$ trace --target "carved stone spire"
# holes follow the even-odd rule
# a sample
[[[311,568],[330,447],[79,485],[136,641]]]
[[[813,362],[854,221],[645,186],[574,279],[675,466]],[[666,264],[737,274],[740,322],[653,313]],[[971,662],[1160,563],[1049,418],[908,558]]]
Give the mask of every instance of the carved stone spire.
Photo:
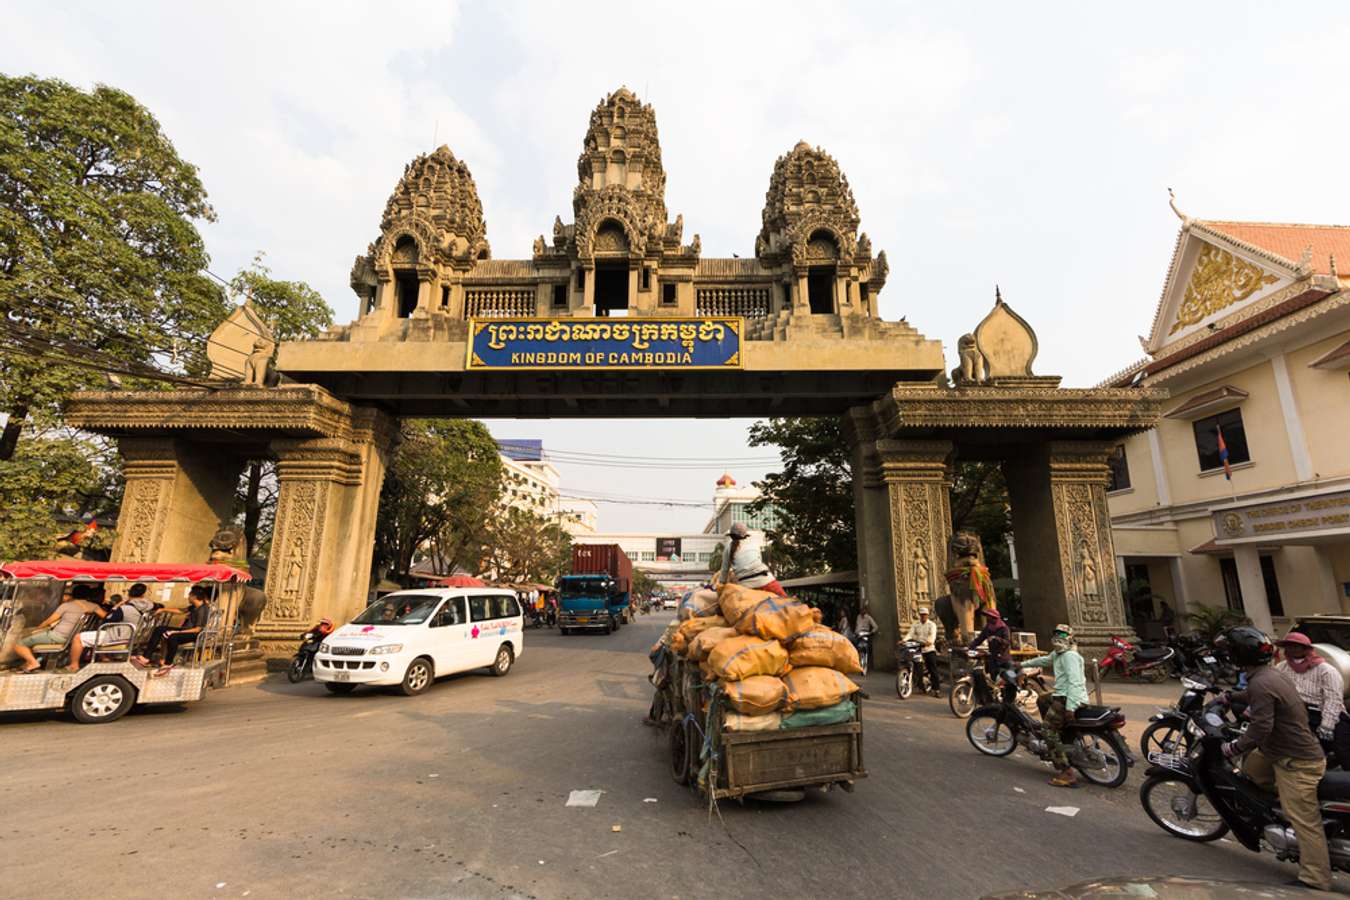
[[[792,150],[776,161],[767,192],[762,217],[762,228],[756,242],[757,252],[761,257],[779,257],[790,252],[794,262],[803,262],[815,252],[823,252],[824,246],[812,250],[818,239],[826,237],[834,244],[837,258],[851,260],[857,249],[860,218],[851,188],[836,161],[821,149],[800,140]]]

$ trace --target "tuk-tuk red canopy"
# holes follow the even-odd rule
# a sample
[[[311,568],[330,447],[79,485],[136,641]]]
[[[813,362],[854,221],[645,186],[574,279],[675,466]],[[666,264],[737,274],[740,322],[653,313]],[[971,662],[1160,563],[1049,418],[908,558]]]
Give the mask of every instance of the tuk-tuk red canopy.
[[[472,576],[460,574],[456,574],[446,577],[433,580],[432,585],[436,587],[486,587],[486,583],[480,579]]]
[[[112,581],[199,582],[247,582],[252,579],[249,572],[222,564],[207,564],[189,565],[87,561],[79,560],[5,562],[0,565],[0,574],[15,578],[50,578],[56,580]]]

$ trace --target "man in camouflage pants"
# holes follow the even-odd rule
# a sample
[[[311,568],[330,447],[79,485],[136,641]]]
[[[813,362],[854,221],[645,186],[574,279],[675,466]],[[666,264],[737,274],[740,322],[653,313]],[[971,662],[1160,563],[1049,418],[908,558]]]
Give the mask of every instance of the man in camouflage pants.
[[[1077,787],[1077,774],[1068,762],[1066,746],[1063,741],[1062,732],[1066,724],[1072,720],[1075,710],[1088,702],[1083,659],[1076,649],[1072,629],[1064,623],[1056,626],[1052,636],[1052,652],[1047,655],[1027,660],[1021,664],[1026,667],[1050,667],[1054,677],[1054,691],[1038,697],[1038,706],[1044,726],[1044,736],[1051,754],[1051,760],[1057,771],[1049,783],[1054,786]]]

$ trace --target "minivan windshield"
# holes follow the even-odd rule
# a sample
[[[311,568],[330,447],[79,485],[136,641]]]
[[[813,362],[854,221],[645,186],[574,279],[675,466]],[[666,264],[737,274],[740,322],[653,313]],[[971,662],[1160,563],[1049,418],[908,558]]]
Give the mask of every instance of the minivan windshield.
[[[425,622],[433,613],[441,598],[434,595],[401,594],[387,596],[374,602],[352,621],[352,624],[377,625],[416,625]]]

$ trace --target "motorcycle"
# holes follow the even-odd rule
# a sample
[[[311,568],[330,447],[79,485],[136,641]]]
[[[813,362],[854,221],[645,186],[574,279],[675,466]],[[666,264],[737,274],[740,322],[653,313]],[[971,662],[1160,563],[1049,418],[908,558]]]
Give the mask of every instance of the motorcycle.
[[[856,636],[856,646],[862,670],[861,674],[865,676],[867,674],[870,662],[870,652],[872,640],[872,632],[866,632]]]
[[[922,655],[922,642],[911,640],[899,642],[897,646],[897,667],[896,686],[897,694],[900,699],[906,699],[912,695],[916,671],[919,675],[920,679],[924,679],[924,661]]]
[[[1160,683],[1168,678],[1173,662],[1177,655],[1176,650],[1170,647],[1152,648],[1141,648],[1113,635],[1111,639],[1111,646],[1106,655],[1098,664],[1098,673],[1104,676],[1114,669],[1119,671],[1123,678],[1141,678],[1156,683]]]
[[[1190,718],[1204,708],[1206,696],[1211,693],[1218,693],[1218,689],[1202,681],[1187,677],[1182,677],[1183,692],[1173,707],[1163,708],[1149,718],[1150,723],[1144,730],[1139,739],[1140,753],[1146,760],[1152,752],[1172,753],[1189,751],[1192,742],[1186,727]]]
[[[983,668],[977,665],[972,666],[970,661],[984,659],[988,654],[982,650],[973,651],[957,650],[952,653],[953,673],[957,670],[956,660],[964,660],[966,667],[965,673],[954,680],[948,695],[950,711],[958,718],[967,718],[977,706],[998,702],[998,698]],[[1048,690],[1040,668],[1025,668],[1017,671],[1015,703],[1025,708],[1033,709],[1037,695]]]
[[[1063,727],[1062,736],[1069,764],[1093,784],[1113,788],[1124,784],[1132,760],[1120,732],[1126,721],[1120,708],[1084,705],[1078,707],[1073,716]],[[1020,746],[1044,761],[1051,761],[1051,753],[1042,722],[1025,711],[1012,700],[1016,684],[1016,673],[1010,670],[1002,674],[1005,685],[1001,702],[981,706],[974,710],[966,724],[967,739],[975,749],[989,756],[1002,757],[1010,755]]]
[[[1237,683],[1238,671],[1222,653],[1205,642],[1203,638],[1193,634],[1172,635],[1167,646],[1176,651],[1171,663],[1171,675],[1178,678],[1189,677],[1215,684],[1231,685]]]
[[[302,635],[300,646],[287,667],[287,676],[290,683],[298,683],[312,676],[313,661],[324,639],[335,629],[332,621],[326,618]]]
[[[1214,700],[1188,717],[1186,728],[1192,745],[1185,753],[1151,752],[1145,781],[1140,790],[1140,801],[1151,820],[1170,834],[1194,842],[1212,842],[1231,832],[1240,844],[1254,852],[1270,849],[1279,860],[1297,862],[1299,855],[1297,836],[1279,811],[1277,796],[1257,786],[1225,757],[1221,746],[1237,734],[1221,714],[1222,700]],[[1330,771],[1319,782],[1318,796],[1333,869],[1350,873],[1350,772]]]

